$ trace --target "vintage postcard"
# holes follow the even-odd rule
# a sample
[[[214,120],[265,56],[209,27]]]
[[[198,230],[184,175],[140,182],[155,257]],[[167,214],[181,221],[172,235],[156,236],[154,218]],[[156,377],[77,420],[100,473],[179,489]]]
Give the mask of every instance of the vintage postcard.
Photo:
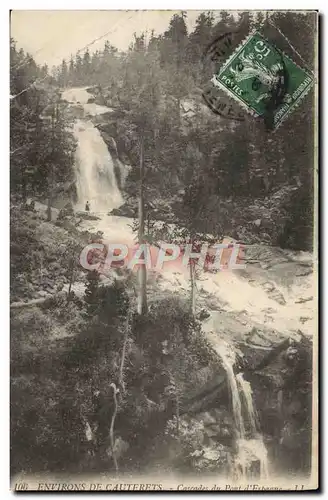
[[[11,489],[17,491],[308,491],[318,487],[318,11],[236,11],[12,10],[10,17],[10,184],[11,236]]]

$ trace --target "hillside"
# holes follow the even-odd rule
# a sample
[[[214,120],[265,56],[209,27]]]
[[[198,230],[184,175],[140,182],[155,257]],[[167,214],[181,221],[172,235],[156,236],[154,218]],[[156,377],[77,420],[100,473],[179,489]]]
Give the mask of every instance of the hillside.
[[[257,484],[267,486],[276,476],[294,484],[308,483],[315,474],[311,443],[316,428],[314,387],[317,325],[317,250],[314,244],[314,88],[275,131],[267,112],[257,118],[243,112],[241,107],[211,84],[212,76],[254,28],[291,58],[302,52],[302,66],[314,71],[315,13],[281,11],[228,13],[200,12],[191,31],[187,29],[187,12],[173,13],[165,32],[130,33],[126,51],[116,49],[108,39],[92,53],[89,45],[51,70],[38,64],[11,39],[11,175],[10,196],[11,218],[11,417],[12,479],[23,482],[44,474],[79,479],[92,473],[100,481],[108,475],[113,483],[150,474],[162,485],[180,480],[240,485]],[[232,269],[230,258],[236,249],[243,268]],[[154,257],[164,250],[167,267],[156,266]],[[251,86],[269,85],[255,76]],[[220,256],[216,249],[222,242],[228,246]],[[219,261],[219,269],[213,269],[214,255]]]
[[[167,454],[175,434],[153,454],[151,449],[174,415],[175,386],[179,384],[181,425],[186,427],[189,440],[200,424],[205,435],[211,436],[209,449],[216,450],[215,439],[225,443],[220,452],[222,472],[227,464],[224,457],[231,447],[233,423],[226,408],[227,398],[224,371],[216,351],[226,345],[238,353],[240,367],[252,381],[261,420],[265,422],[270,413],[271,423],[264,435],[272,454],[278,444],[273,435],[280,416],[271,414],[279,390],[294,373],[297,365],[288,365],[284,353],[289,345],[295,345],[296,359],[308,352],[315,320],[313,316],[312,263],[309,255],[260,246],[251,246],[246,251],[247,267],[241,276],[226,270],[215,276],[201,276],[198,281],[197,319],[189,325],[188,306],[189,283],[183,275],[149,276],[148,287],[150,296],[148,321],[140,328],[135,322],[129,335],[124,381],[126,389],[125,401],[118,414],[116,435],[121,444],[118,453],[121,469],[130,471],[131,456],[135,462],[141,448],[148,461],[140,463],[140,468],[165,467],[168,471],[185,466],[193,449],[182,447],[176,449],[177,457],[173,462]],[[14,249],[12,253],[12,283],[16,283],[12,300],[16,303],[24,300],[26,307],[12,308],[12,414],[14,419],[19,418],[13,428],[12,442],[15,459],[13,471],[35,471],[45,459],[49,470],[85,471],[90,467],[103,468],[107,462],[102,454],[90,458],[89,426],[102,425],[97,408],[100,403],[92,395],[99,392],[99,398],[108,398],[108,371],[106,354],[117,340],[109,333],[112,327],[95,316],[90,325],[91,304],[86,293],[90,288],[88,275],[77,267],[72,289],[74,293],[68,298],[67,260],[58,260],[58,249],[72,245],[81,245],[97,233],[97,221],[82,221],[75,230],[76,218],[51,223],[45,222],[43,212],[23,212],[17,208],[12,217],[12,232],[20,236],[17,240],[25,248],[24,263],[31,262],[29,275],[24,274],[27,290],[20,283],[21,261]],[[307,416],[300,416],[285,431],[289,444],[285,451],[279,448],[279,460],[289,460],[290,453],[299,454],[300,441],[306,443],[310,439],[304,428]],[[303,404],[296,390],[288,404],[292,413],[284,415],[288,423],[296,405]],[[260,387],[264,383],[272,388],[270,399],[263,403]],[[216,460],[209,459],[196,467],[217,470]],[[190,362],[193,366],[192,384],[186,381],[184,373]],[[161,359],[156,378],[148,379],[157,360]],[[113,327],[117,311],[106,311],[106,323],[110,314]],[[282,364],[284,375],[277,378],[278,363]],[[174,337],[168,337],[169,325],[174,325]],[[33,298],[44,297],[45,302],[33,304]],[[298,380],[304,390],[302,379],[309,375],[304,371]],[[153,340],[148,336],[155,326],[157,332]],[[191,335],[185,346],[181,343],[184,335]],[[74,401],[67,400],[73,389],[76,394]],[[43,264],[42,269],[37,265],[36,252]],[[270,360],[264,360],[277,349],[277,354]],[[64,427],[57,427],[57,418],[62,419]],[[26,430],[19,424],[21,420],[29,424]],[[67,463],[66,446],[72,448]],[[130,413],[132,400],[137,414]],[[171,356],[173,346],[180,354]],[[211,421],[217,427],[206,430]],[[215,402],[218,396],[221,401],[219,408]],[[49,452],[55,445],[51,461]],[[180,297],[173,300],[172,291]],[[156,426],[151,423],[156,414]],[[25,246],[22,237],[30,242]],[[76,286],[85,282],[81,290]],[[114,293],[111,286],[106,293]],[[287,348],[282,345],[287,339]],[[91,325],[93,334],[88,333]],[[68,417],[71,427],[67,428]],[[147,441],[144,433],[147,428]]]

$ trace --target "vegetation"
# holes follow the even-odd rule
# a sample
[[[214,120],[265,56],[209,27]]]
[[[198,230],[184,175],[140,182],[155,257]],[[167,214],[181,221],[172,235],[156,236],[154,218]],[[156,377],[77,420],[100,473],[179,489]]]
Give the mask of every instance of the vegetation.
[[[209,85],[210,78],[219,66],[206,55],[207,46],[220,34],[228,32],[236,33],[224,57],[228,55],[253,26],[259,28],[300,64],[314,70],[314,17],[310,14],[273,13],[268,23],[261,14],[239,13],[237,18],[221,10],[219,20],[210,12],[201,13],[192,32],[188,34],[186,26],[186,13],[174,14],[165,33],[135,36],[127,52],[120,52],[106,40],[104,49],[90,54],[88,50],[65,61],[49,76],[47,67],[38,67],[31,56],[11,43],[11,94],[16,97],[11,100],[11,193],[32,194],[50,200],[64,191],[74,198],[74,176],[72,171],[74,142],[67,129],[64,104],[55,90],[55,85],[66,86],[91,85],[96,95],[96,102],[116,108],[119,114],[102,127],[117,141],[119,155],[133,165],[126,187],[134,197],[138,195],[141,142],[144,150],[143,200],[146,204],[157,198],[165,200],[178,196],[179,202],[173,209],[175,219],[179,220],[182,212],[192,210],[192,205],[197,201],[197,213],[192,213],[195,228],[220,237],[228,232],[241,240],[247,234],[277,245],[298,249],[312,249],[313,219],[313,116],[311,93],[274,134],[267,131],[262,121],[246,118],[241,122],[225,119],[210,112],[201,96]],[[290,43],[304,55],[301,62],[271,22],[283,32],[288,29]],[[252,223],[259,218],[261,222],[258,231]],[[298,141],[289,140],[296,129]],[[279,220],[280,231],[273,230]],[[245,218],[239,214],[245,210]]]
[[[12,204],[11,281],[13,302],[44,298],[43,304],[12,310],[12,402],[12,472],[61,471],[126,471],[149,470],[150,465],[183,471],[227,471],[235,450],[231,404],[226,386],[222,389],[225,371],[206,338],[193,306],[198,269],[191,265],[191,294],[187,299],[170,292],[147,294],[147,270],[141,268],[137,299],[132,276],[103,281],[97,272],[84,273],[77,269],[77,256],[85,242],[95,240],[94,235],[78,232],[74,212],[53,223],[51,210],[56,198],[63,195],[74,201],[74,153],[76,147],[61,90],[68,86],[91,86],[96,103],[116,108],[112,118],[106,115],[98,126],[116,140],[119,157],[132,166],[126,185],[126,195],[139,201],[139,218],[135,226],[140,244],[145,241],[191,242],[197,250],[198,242],[228,234],[237,239],[270,243],[294,249],[311,250],[313,227],[313,108],[310,95],[273,136],[261,120],[232,121],[212,113],[201,96],[218,64],[205,54],[209,45],[220,33],[233,32],[234,44],[243,39],[252,27],[261,27],[273,40],[280,35],[258,14],[239,13],[237,17],[221,10],[218,20],[211,12],[201,13],[191,34],[187,32],[186,13],[174,14],[165,33],[135,36],[127,52],[120,52],[106,40],[104,50],[76,55],[49,74],[46,66],[40,67],[11,40],[11,200]],[[291,44],[301,50],[310,70],[314,60],[312,16],[285,12],[272,15],[272,20],[283,32],[287,25]],[[213,384],[215,389],[215,426],[212,420],[213,402],[196,417],[191,409],[205,386]],[[309,403],[310,384],[308,375],[311,346],[307,345],[297,366],[301,374],[304,405]],[[311,423],[306,411],[291,427],[295,437],[300,426],[307,444]],[[172,229],[165,221],[165,211],[152,218],[152,200],[167,207],[178,227]],[[47,203],[47,220],[26,203],[28,197]],[[84,293],[74,293],[74,280],[84,285]],[[311,465],[301,458],[298,469],[307,471]],[[234,49],[227,45],[225,57]],[[287,404],[295,404],[290,393]],[[267,429],[268,440],[274,430]],[[297,140],[290,140],[296,130]]]
[[[140,457],[158,435],[165,432],[166,424],[172,419],[176,420],[175,439],[180,423],[180,414],[183,410],[187,393],[201,388],[203,383],[221,368],[200,332],[200,327],[189,314],[187,304],[172,297],[154,302],[147,316],[141,317],[131,312],[135,307],[130,291],[122,281],[105,286],[98,282],[96,274],[88,274],[85,294],[82,300],[75,297],[67,305],[65,297],[46,301],[41,309],[33,308],[18,314],[13,310],[12,327],[12,471],[60,470],[81,471],[93,469],[106,471],[114,466],[113,455],[120,470],[135,470],[136,462],[131,463],[131,457]],[[114,429],[114,447],[111,442],[110,429],[114,406],[111,384],[120,390],[117,394],[118,409]],[[206,375],[199,376],[206,366]]]
[[[15,42],[11,38],[10,53],[11,95],[10,108],[10,150],[11,196],[26,201],[27,197],[48,200],[48,217],[52,218],[50,208],[54,199],[64,192],[68,192],[72,196],[74,192],[74,174],[73,169],[75,142],[72,135],[68,129],[69,124],[64,115],[65,106],[61,101],[60,94],[55,87],[49,85],[50,77],[45,84],[47,77],[47,66],[40,68],[29,54],[25,54],[22,49],[17,51]]]
[[[314,17],[293,13],[273,13],[268,21],[260,14],[239,13],[237,18],[221,10],[219,20],[210,12],[201,13],[192,32],[188,36],[184,12],[173,16],[167,30],[161,35],[136,35],[127,52],[119,52],[107,40],[104,50],[71,59],[68,69],[65,61],[57,70],[57,80],[60,85],[91,85],[97,96],[95,101],[115,108],[122,113],[102,126],[116,140],[119,154],[136,167],[139,163],[141,135],[144,143],[145,179],[144,196],[146,203],[157,198],[166,199],[184,192],[182,199],[174,211],[174,218],[180,220],[181,210],[190,211],[193,203],[197,200],[197,213],[193,215],[195,228],[219,236],[234,231],[237,239],[250,221],[246,231],[254,235],[252,211],[247,208],[254,203],[258,215],[255,219],[265,219],[259,230],[259,238],[288,248],[312,249],[313,206],[313,119],[311,93],[273,135],[262,121],[244,117],[244,121],[233,121],[210,112],[201,96],[209,86],[210,79],[221,61],[213,61],[205,55],[207,47],[221,33],[234,32],[234,37],[224,56],[228,57],[234,48],[249,32],[252,27],[258,28],[301,65],[313,70],[314,58]],[[139,178],[138,168],[132,168],[129,179],[130,194],[137,196],[136,182]],[[289,42],[304,55],[301,62],[272,23],[282,31],[288,31]],[[273,228],[278,224],[281,229],[277,235]],[[298,141],[290,140],[296,130]],[[220,100],[225,103],[225,96],[219,93]],[[239,214],[245,210],[245,221]],[[292,224],[294,228],[292,234],[288,231]],[[273,206],[268,206],[274,196]],[[290,222],[290,213],[295,214]]]

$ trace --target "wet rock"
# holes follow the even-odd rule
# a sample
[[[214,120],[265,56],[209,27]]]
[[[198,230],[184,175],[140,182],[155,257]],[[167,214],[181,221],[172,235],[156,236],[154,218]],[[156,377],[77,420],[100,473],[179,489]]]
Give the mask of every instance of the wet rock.
[[[197,318],[201,321],[202,321],[210,317],[210,313],[204,309],[202,309],[198,315]]]
[[[269,307],[265,308],[264,307],[261,311],[268,314],[272,314],[277,313],[277,310],[273,308]]]
[[[217,423],[217,421],[215,417],[213,416],[208,412],[203,412],[198,414],[198,419],[203,421],[204,425],[212,425]]]
[[[217,425],[206,426],[204,430],[206,436],[207,435],[209,437],[213,437],[217,436],[221,434],[221,430],[220,425],[219,425],[215,424]]]
[[[272,292],[275,288],[274,284],[269,282],[266,282],[262,285],[264,289],[266,292]]]
[[[312,274],[313,270],[311,269],[313,268],[309,269],[302,270],[296,273],[296,276],[299,277],[307,276],[311,274]]]
[[[275,289],[275,290],[271,292],[268,294],[271,299],[274,300],[281,305],[286,305],[286,301],[282,293]]]
[[[71,202],[68,202],[63,209],[60,210],[58,214],[58,219],[61,220],[65,218],[66,217],[70,217],[74,216],[74,211],[73,206]]]
[[[312,396],[311,392],[312,382],[312,340],[302,335],[299,341],[286,340],[281,343],[282,351],[279,344],[267,357],[267,361],[260,370],[252,373],[252,387],[256,406],[260,419],[262,431],[268,443],[276,467],[289,467],[296,471],[307,471],[310,466],[311,448],[311,417],[312,411],[311,404]]]
[[[301,298],[295,301],[295,304],[300,304],[313,300],[313,296],[312,296],[305,298]]]
[[[286,303],[285,299],[282,293],[276,288],[274,283],[270,282],[266,282],[262,284],[262,286],[267,293],[270,298],[278,303],[282,305],[285,305]]]
[[[269,332],[267,333],[255,327],[253,327],[251,331],[245,337],[246,342],[249,342],[250,344],[254,344],[258,346],[266,347],[270,347],[272,345],[272,341],[269,337]]]
[[[85,212],[78,212],[75,214],[79,217],[80,217],[85,220],[100,220],[100,217],[97,216],[91,213]]]
[[[108,214],[111,215],[125,217],[130,217],[132,218],[137,217],[138,213],[137,201],[132,201],[126,202],[119,208],[115,208]]]
[[[111,155],[115,159],[119,157],[117,146],[115,139],[107,132],[104,126],[100,124],[101,125],[97,125],[97,127],[100,132],[103,139],[106,144],[109,151]]]
[[[228,438],[232,438],[232,430],[230,428],[226,427],[222,427],[220,431],[220,435],[221,437],[226,439]]]

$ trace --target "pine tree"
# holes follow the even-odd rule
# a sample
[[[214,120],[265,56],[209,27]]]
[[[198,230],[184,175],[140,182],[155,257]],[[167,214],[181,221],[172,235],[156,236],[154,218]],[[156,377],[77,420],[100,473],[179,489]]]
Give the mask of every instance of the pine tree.
[[[73,57],[71,56],[70,60],[68,73],[69,83],[72,84],[75,82],[75,66]]]
[[[61,65],[60,80],[61,84],[63,87],[67,87],[68,83],[68,68],[65,60],[64,58]]]
[[[10,105],[11,137],[11,193],[20,193],[24,200],[28,195],[53,196],[64,190],[67,183],[73,180],[74,173],[72,168],[74,161],[75,142],[73,136],[67,129],[65,118],[61,110],[60,95],[38,87],[31,87],[20,94],[28,85],[28,81],[34,81],[47,71],[47,67],[40,68],[29,55],[25,57],[24,50],[17,51],[15,41],[11,39],[11,94],[16,97],[11,100]],[[63,60],[62,69],[65,77],[67,67]]]
[[[90,318],[94,317],[95,313],[99,308],[99,296],[98,296],[100,280],[100,275],[96,270],[92,270],[87,273],[85,292],[84,299],[87,305],[87,310],[86,315]]]
[[[85,83],[89,83],[90,82],[91,70],[91,60],[90,55],[88,49],[87,49],[83,57],[83,68],[82,73],[83,71],[83,79]]]
[[[75,80],[76,84],[80,85],[83,84],[83,62],[81,57],[79,53],[76,55],[75,66]]]

